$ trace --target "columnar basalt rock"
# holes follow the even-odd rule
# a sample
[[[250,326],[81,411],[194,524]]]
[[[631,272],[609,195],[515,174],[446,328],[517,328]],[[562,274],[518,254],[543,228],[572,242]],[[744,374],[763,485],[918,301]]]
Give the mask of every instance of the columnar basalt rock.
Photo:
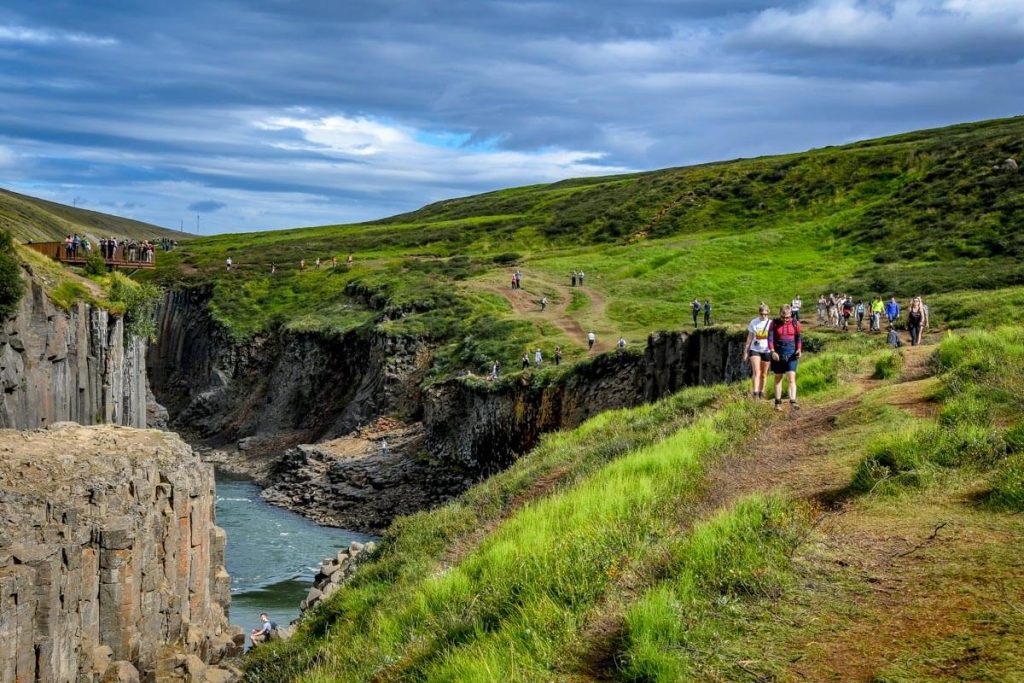
[[[45,430],[25,431],[0,430],[0,641],[5,656],[0,657],[0,681],[69,681],[130,680],[134,669],[142,681],[175,679],[176,654],[215,664],[240,653],[245,639],[240,629],[229,626],[230,579],[224,568],[225,533],[214,524],[214,475],[175,434],[160,431],[60,423]]]
[[[83,424],[111,423],[137,427],[146,427],[148,390],[145,364],[146,341],[126,333],[122,318],[101,308],[79,302],[66,311],[53,304],[37,281],[26,278],[28,289],[14,314],[0,321],[0,428],[32,429],[63,421],[73,421]]]

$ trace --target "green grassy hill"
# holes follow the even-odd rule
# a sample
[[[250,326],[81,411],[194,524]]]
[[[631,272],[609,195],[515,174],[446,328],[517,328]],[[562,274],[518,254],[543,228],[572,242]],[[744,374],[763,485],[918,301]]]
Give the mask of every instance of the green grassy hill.
[[[191,235],[146,223],[89,210],[72,207],[0,189],[0,230],[7,230],[18,242],[63,240],[66,234],[73,233],[86,234],[96,238],[114,236],[119,238],[126,237],[140,239],[158,239],[165,237],[172,239],[185,239]]]
[[[956,327],[993,315],[990,306],[1001,298],[1021,299],[1024,270],[1024,174],[996,168],[1007,159],[1024,157],[1024,117],[919,132],[801,153],[511,189],[433,204],[420,210],[376,222],[201,238],[160,260],[158,278],[164,284],[210,284],[214,287],[213,311],[240,338],[274,325],[306,330],[342,331],[377,324],[394,333],[429,337],[435,342],[434,377],[460,370],[484,372],[494,357],[512,365],[525,348],[562,345],[570,359],[584,355],[583,334],[593,328],[603,349],[621,335],[633,342],[656,328],[686,326],[692,298],[712,299],[715,322],[739,323],[752,317],[760,300],[775,307],[799,293],[809,303],[825,290],[846,291],[856,296],[924,294],[937,303],[932,316]],[[508,283],[516,266],[524,272],[524,291],[511,292]],[[586,272],[584,288],[569,288],[572,269]],[[237,266],[229,274],[222,265],[229,255]],[[545,295],[552,304],[542,313],[538,303]],[[349,253],[356,259],[351,270],[343,265]],[[339,269],[328,268],[331,256],[339,258]],[[1017,317],[1019,308],[997,314]],[[314,270],[318,256],[326,265]]]

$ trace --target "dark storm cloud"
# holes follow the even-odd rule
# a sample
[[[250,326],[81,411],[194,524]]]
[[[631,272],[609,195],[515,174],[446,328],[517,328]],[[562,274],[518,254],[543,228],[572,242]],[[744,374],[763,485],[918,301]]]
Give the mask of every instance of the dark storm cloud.
[[[139,218],[176,225],[181,207],[208,201],[225,205],[216,215],[223,230],[372,218],[450,196],[521,183],[793,150],[925,126],[1020,113],[1024,4],[1013,0],[815,0],[792,2],[695,0],[585,1],[524,0],[500,2],[399,0],[355,3],[275,1],[41,3],[16,0],[0,11],[0,183],[69,202],[77,193],[130,208]]]

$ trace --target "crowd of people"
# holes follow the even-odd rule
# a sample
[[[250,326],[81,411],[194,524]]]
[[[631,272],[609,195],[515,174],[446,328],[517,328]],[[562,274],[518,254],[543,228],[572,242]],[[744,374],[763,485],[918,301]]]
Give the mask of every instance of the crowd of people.
[[[178,246],[177,240],[162,239],[157,243],[147,240],[142,240],[111,237],[98,239],[96,246],[99,254],[105,261],[112,261],[116,260],[143,263],[153,263],[155,251],[158,247],[164,251],[170,251]],[[64,240],[64,247],[65,257],[69,260],[89,257],[93,251],[93,244],[88,237],[74,233],[67,234]]]
[[[881,333],[883,321],[890,332],[904,312],[894,296],[886,302],[880,294],[866,301],[862,298],[855,299],[849,295],[831,293],[819,295],[817,306],[817,321],[819,325],[846,331],[850,330],[851,318],[854,322],[857,330]],[[911,344],[919,344],[920,330],[929,328],[928,308],[919,295],[911,300],[911,310],[915,311],[912,317],[908,315],[907,325],[908,331],[916,329],[917,333],[911,335]]]

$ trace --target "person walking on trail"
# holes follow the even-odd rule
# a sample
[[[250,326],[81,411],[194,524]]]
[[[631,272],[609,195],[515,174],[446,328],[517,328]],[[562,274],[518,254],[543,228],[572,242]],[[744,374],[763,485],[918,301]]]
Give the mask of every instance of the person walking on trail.
[[[346,262],[346,266],[350,268],[353,264],[353,256],[351,253],[347,258]]]
[[[826,299],[824,294],[821,294],[818,299],[817,304],[817,313],[818,319],[817,321],[819,326],[824,324],[825,320],[826,308]]]
[[[577,273],[575,270],[571,272],[571,286],[575,288],[577,281]]]
[[[584,283],[584,273],[581,269],[578,273],[578,283],[580,287],[582,287]]]
[[[711,322],[711,303],[709,299],[705,299],[703,310],[704,314],[703,319],[705,327],[710,326]]]
[[[542,297],[540,301],[540,308],[542,312],[545,310],[548,303],[548,301],[547,297]]]
[[[270,266],[270,274],[272,275],[276,273],[276,265],[273,263],[271,263]]]
[[[230,272],[232,270],[233,262],[232,258],[231,257],[227,257],[225,262],[226,266],[226,270]]]
[[[860,300],[856,303],[855,310],[857,325],[857,330],[860,331],[862,330],[863,323],[865,315],[866,309],[864,302]]]
[[[490,376],[490,381],[495,381],[499,379],[500,373],[500,363],[498,360],[494,360],[492,364]]]
[[[275,622],[271,621],[267,613],[260,613],[261,625],[257,628],[252,629],[250,636],[253,646],[267,642],[270,638],[272,631],[276,630],[277,626]]]
[[[842,313],[842,327],[843,331],[848,331],[850,318],[853,313],[853,304],[851,299],[844,295],[841,307]]]
[[[521,271],[517,269],[515,273],[516,287],[516,289],[521,289],[521,285],[522,275]]]
[[[901,308],[894,297],[891,297],[890,301],[885,304],[885,313],[890,326],[899,318]]]
[[[299,267],[300,271],[304,271],[305,267],[305,259],[300,259]]]
[[[554,352],[554,362],[556,366],[559,366],[562,358],[562,353],[560,345],[555,347]]]
[[[334,271],[337,267],[337,257],[336,255],[332,255],[331,260],[331,267]]]
[[[525,370],[530,367],[530,362],[529,357],[527,352],[524,352],[521,359],[522,369]]]
[[[621,358],[624,354],[626,348],[627,342],[621,335],[616,344],[617,350],[617,355]]]
[[[540,348],[537,348],[534,355],[534,359],[536,367],[540,368],[542,364],[542,352]]]
[[[782,382],[784,378],[788,380],[788,397],[791,408],[798,409],[797,396],[796,374],[798,363],[802,350],[802,339],[800,323],[792,318],[791,304],[786,304],[781,307],[778,318],[774,319],[769,329],[768,346],[771,353],[771,369],[775,376],[774,406],[777,411],[782,411]]]
[[[698,317],[700,313],[701,309],[701,305],[698,299],[694,299],[691,303],[691,309],[693,320],[695,330],[698,326]]]
[[[321,262],[320,256],[315,259],[315,270],[320,270]]]
[[[770,310],[766,303],[760,303],[757,316],[748,323],[744,360],[750,363],[752,370],[752,398],[763,398],[771,357],[771,352],[768,345],[768,338],[771,325]]]
[[[907,323],[911,346],[917,346],[921,341],[921,331],[925,327],[926,315],[924,304],[920,296],[918,296],[913,299],[909,309]]]
[[[879,294],[872,302],[871,306],[872,314],[872,330],[876,332],[881,332],[881,321],[885,308],[883,301]]]
[[[517,289],[517,282],[515,274],[513,274],[511,278],[511,289],[514,289],[513,290]]]
[[[587,335],[588,343],[588,350],[593,350],[596,340],[596,336],[593,330],[590,330]]]
[[[802,301],[800,296],[796,295],[792,301],[791,304],[793,315],[793,319],[798,322],[800,321],[800,311],[802,307]]]

